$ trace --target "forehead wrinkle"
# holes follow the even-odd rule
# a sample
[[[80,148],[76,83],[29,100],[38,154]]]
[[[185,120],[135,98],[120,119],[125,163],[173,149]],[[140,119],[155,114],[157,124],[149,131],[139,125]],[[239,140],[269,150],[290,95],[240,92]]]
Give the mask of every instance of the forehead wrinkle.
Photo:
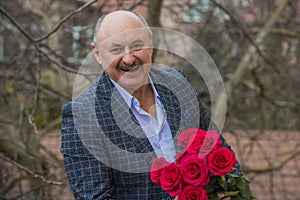
[[[129,30],[139,29],[142,28],[146,28],[142,21],[134,14],[130,12],[120,11],[119,12],[115,12],[110,14],[105,17],[101,23],[101,27],[99,30],[98,35],[98,39],[99,41],[103,41],[107,39],[112,36],[116,35]]]
[[[100,46],[106,47],[106,48],[110,47],[114,45],[119,45],[123,46],[130,45],[136,42],[143,42],[144,44],[148,44],[146,43],[151,42],[151,40],[149,40],[146,30],[143,30],[143,32],[139,31],[137,34],[133,34],[137,32],[131,32],[135,30],[130,30],[132,31],[120,33],[113,36],[108,37],[108,38],[100,43]]]

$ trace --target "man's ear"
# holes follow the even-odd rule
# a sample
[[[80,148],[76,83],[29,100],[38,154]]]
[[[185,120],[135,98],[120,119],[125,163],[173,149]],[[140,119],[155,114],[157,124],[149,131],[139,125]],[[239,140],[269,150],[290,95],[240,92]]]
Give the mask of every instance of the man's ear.
[[[101,62],[100,55],[98,49],[99,48],[97,48],[95,43],[91,43],[91,48],[93,52],[95,58],[100,65],[103,64]]]

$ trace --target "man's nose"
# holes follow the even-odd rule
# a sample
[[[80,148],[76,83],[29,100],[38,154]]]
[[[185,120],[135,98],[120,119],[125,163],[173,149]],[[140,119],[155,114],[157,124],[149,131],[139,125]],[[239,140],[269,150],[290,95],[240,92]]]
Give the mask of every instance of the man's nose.
[[[127,64],[130,65],[132,65],[134,63],[135,59],[135,58],[132,51],[128,50],[126,50],[123,55],[122,57],[122,61]]]

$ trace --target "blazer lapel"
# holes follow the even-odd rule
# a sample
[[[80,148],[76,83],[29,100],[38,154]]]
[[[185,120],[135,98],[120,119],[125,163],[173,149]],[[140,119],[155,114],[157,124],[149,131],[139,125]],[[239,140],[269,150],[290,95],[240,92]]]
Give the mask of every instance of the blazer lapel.
[[[167,116],[167,120],[170,127],[174,143],[176,151],[178,152],[180,149],[179,145],[178,147],[177,137],[180,124],[181,116],[181,111],[179,102],[174,94],[169,89],[164,86],[156,84],[155,85],[155,86],[162,102]]]
[[[146,135],[142,129],[134,115],[120,94],[114,86],[105,72],[103,72],[98,84],[97,90],[98,104],[99,113],[105,113],[107,117],[100,119],[98,118],[101,126],[109,128],[110,132],[114,132],[113,137],[109,137],[113,134],[107,135],[113,143],[117,145],[121,148],[137,153],[149,153],[154,151]],[[123,141],[120,143],[120,139]]]
[[[101,109],[100,114],[104,112],[107,117],[103,118],[99,120],[100,125],[105,126],[111,131],[109,132],[115,132],[112,137],[108,134],[107,136],[113,143],[117,145],[121,148],[132,151],[136,153],[154,153],[151,155],[154,159],[155,155],[154,150],[148,139],[131,110],[130,110],[121,96],[117,91],[107,75],[104,71],[102,77],[100,77],[96,93],[97,91],[98,104],[96,100],[97,107]],[[154,84],[163,104],[167,116],[167,120],[171,129],[171,133],[174,139],[174,144],[177,152],[181,149],[177,144],[177,139],[178,131],[180,126],[181,118],[181,114],[180,104],[174,93],[169,89],[165,86],[157,84],[154,81]],[[123,138],[123,145],[119,141],[120,138]],[[120,119],[116,121],[116,119]]]
[[[180,122],[180,114],[181,112],[179,102],[174,94],[168,89],[164,86],[160,85],[155,85],[158,93],[163,104],[165,111],[166,111],[167,119],[168,122],[171,130],[172,136],[175,137],[179,128]]]

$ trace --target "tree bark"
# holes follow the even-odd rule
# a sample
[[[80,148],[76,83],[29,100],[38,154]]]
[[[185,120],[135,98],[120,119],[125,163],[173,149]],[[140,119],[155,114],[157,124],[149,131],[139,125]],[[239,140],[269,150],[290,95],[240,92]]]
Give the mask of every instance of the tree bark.
[[[146,20],[148,23],[150,27],[161,27],[160,19],[161,11],[163,0],[151,0],[153,1],[148,1],[147,12]],[[159,50],[154,48],[153,50],[152,61],[154,62],[157,57],[158,57],[159,51]],[[156,40],[154,41],[153,42],[153,43],[158,44],[161,39],[161,35],[158,35],[152,39]]]
[[[161,26],[160,19],[161,10],[162,6],[163,0],[151,0],[153,1],[148,1],[147,11],[148,9],[148,11],[146,19],[150,27],[159,27]]]
[[[236,70],[233,73],[233,75],[231,79],[225,83],[226,94],[226,97],[227,101],[230,101],[233,96],[233,91],[234,89],[240,82],[244,77],[247,71],[250,67],[250,62],[252,57],[255,53],[256,52],[256,48],[252,45],[250,44],[246,53],[238,65]],[[273,27],[278,20],[290,1],[291,0],[283,0],[275,11],[271,18],[269,19],[261,30],[258,34],[255,40],[255,42],[256,46],[260,46],[264,43],[265,39],[270,32],[271,32]],[[217,109],[215,110],[221,110],[223,109],[219,109],[224,107],[222,99],[224,99],[224,96],[220,96],[217,101]],[[221,95],[225,95],[225,94],[219,94]]]
[[[248,49],[247,53],[244,56],[238,66],[236,72],[235,70],[234,75],[232,79],[230,80],[226,89],[228,89],[228,94],[227,98],[231,98],[232,93],[232,89],[239,83],[245,74],[250,65],[249,65],[251,57],[253,56],[255,52],[255,48],[251,45]],[[277,21],[288,4],[290,0],[283,0],[273,15],[270,19],[264,26],[262,30],[259,33],[255,40],[255,45],[259,46],[264,42],[266,37],[269,33]]]

